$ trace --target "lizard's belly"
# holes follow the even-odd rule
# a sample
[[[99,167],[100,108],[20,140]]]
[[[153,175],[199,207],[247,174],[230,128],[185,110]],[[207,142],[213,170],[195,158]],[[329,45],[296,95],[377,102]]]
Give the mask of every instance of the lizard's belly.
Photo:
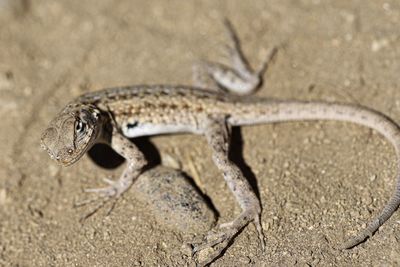
[[[187,133],[192,133],[197,134],[201,133],[199,129],[191,125],[167,124],[155,124],[151,123],[133,124],[125,123],[127,124],[123,124],[121,128],[122,132],[126,137],[131,138],[142,136],[148,136],[162,134]]]

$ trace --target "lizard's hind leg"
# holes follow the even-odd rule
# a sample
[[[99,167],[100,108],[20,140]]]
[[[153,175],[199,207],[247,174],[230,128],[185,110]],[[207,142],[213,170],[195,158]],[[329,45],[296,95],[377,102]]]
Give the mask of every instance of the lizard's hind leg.
[[[260,68],[256,71],[253,70],[247,60],[243,53],[240,45],[240,41],[231,23],[225,19],[224,24],[228,35],[229,43],[226,48],[230,59],[230,66],[214,62],[206,61],[201,61],[193,65],[193,79],[195,85],[204,88],[222,89],[230,93],[241,95],[248,95],[254,93],[259,88],[262,83],[262,77],[268,67],[268,64],[277,52],[276,48],[271,49],[266,58],[262,63]]]
[[[229,160],[228,155],[230,126],[227,125],[226,118],[218,118],[214,119],[208,119],[205,124],[205,135],[213,153],[213,161],[222,173],[227,184],[242,209],[242,213],[232,221],[227,223],[221,224],[218,230],[207,235],[203,243],[193,247],[193,251],[195,254],[200,251],[207,248],[214,248],[214,252],[201,261],[201,265],[209,264],[223,252],[234,237],[247,225],[251,222],[255,224],[261,243],[263,250],[265,247],[264,239],[260,221],[261,211],[261,205],[259,200],[248,182],[236,164]]]

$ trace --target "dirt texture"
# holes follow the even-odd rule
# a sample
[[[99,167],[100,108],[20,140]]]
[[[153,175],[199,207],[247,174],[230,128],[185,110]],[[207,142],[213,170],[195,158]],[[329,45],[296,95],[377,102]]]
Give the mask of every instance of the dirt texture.
[[[106,170],[86,156],[69,168],[58,167],[39,146],[40,134],[56,113],[70,100],[85,92],[121,85],[144,84],[191,84],[191,66],[197,59],[223,60],[225,37],[222,19],[229,18],[237,29],[245,52],[253,66],[257,66],[273,45],[280,49],[265,77],[264,85],[257,95],[285,99],[321,100],[357,103],[374,108],[400,122],[400,5],[399,1],[332,0],[176,1],[48,0],[0,0],[0,152],[0,266],[182,266],[193,265],[185,236],[157,222],[144,204],[130,190],[117,204],[109,217],[103,209],[83,223],[78,220],[89,208],[74,208],[74,203],[87,197],[82,189],[102,186],[100,177],[117,177],[124,165]],[[388,199],[395,185],[396,161],[394,150],[383,137],[370,129],[344,122],[298,122],[245,127],[235,132],[241,142],[234,151],[249,177],[257,186],[264,209],[262,219],[267,245],[266,252],[261,251],[254,225],[245,228],[214,266],[400,266],[400,212],[395,213],[367,242],[351,250],[343,251],[337,249],[343,241],[364,227],[366,222],[378,213]],[[160,160],[171,159],[196,181],[199,187],[212,201],[220,216],[220,222],[227,222],[241,211],[211,159],[211,152],[202,136],[178,135],[150,138],[151,148],[145,151],[158,153]]]

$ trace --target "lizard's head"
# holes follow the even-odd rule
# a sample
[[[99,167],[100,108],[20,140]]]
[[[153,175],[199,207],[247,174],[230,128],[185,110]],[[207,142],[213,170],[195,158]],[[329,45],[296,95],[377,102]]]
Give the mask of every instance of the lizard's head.
[[[47,151],[51,158],[65,166],[71,165],[83,156],[88,149],[95,143],[100,133],[102,125],[99,123],[100,111],[92,106],[90,105],[78,105],[70,104],[50,122],[50,124],[43,133],[41,139],[41,145],[43,149]]]

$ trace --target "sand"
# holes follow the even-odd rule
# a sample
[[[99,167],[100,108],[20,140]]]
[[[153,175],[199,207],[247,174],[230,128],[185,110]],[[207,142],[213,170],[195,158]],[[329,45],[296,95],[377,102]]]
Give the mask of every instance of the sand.
[[[0,266],[179,266],[191,264],[185,237],[181,233],[159,224],[132,192],[127,193],[108,217],[104,209],[81,224],[79,218],[90,208],[74,208],[73,203],[86,197],[82,189],[101,186],[101,177],[112,176],[116,178],[123,167],[104,169],[86,156],[71,167],[63,168],[56,165],[39,146],[40,134],[55,114],[70,100],[83,93],[113,86],[147,83],[191,84],[191,66],[197,59],[223,60],[224,30],[221,19],[228,17],[237,29],[245,52],[253,66],[257,66],[272,46],[279,46],[278,54],[265,77],[265,83],[257,95],[285,99],[322,100],[357,103],[372,107],[399,121],[400,113],[400,6],[398,1],[322,1],[318,0],[192,1],[129,1],[93,0],[89,1],[1,0],[0,5],[0,107],[1,120],[0,149],[2,155],[0,162]],[[246,127],[241,129],[242,145],[237,145],[235,158],[247,163],[249,178],[256,182],[264,209],[262,219],[267,241],[266,252],[261,252],[254,226],[247,227],[213,266],[253,265],[258,266],[392,266],[400,264],[400,215],[399,211],[367,242],[349,251],[336,250],[341,242],[364,227],[366,222],[378,213],[391,194],[395,184],[396,158],[393,148],[379,134],[364,127],[342,122],[299,122]],[[209,149],[201,136],[180,135],[156,137],[140,141],[155,164],[164,158],[174,159],[190,176],[197,177],[200,189],[209,196],[220,215],[221,223],[230,220],[240,211],[217,169],[213,166]]]

